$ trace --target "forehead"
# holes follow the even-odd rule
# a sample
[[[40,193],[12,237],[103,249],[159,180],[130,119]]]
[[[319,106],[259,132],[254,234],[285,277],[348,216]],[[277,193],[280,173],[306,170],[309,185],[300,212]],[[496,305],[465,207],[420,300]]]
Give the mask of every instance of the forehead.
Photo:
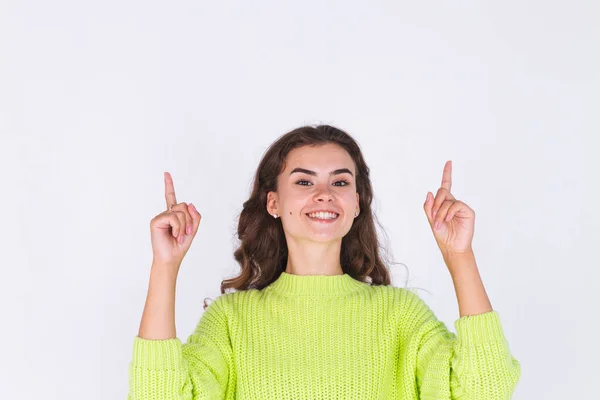
[[[328,143],[328,144],[316,146],[304,146],[291,150],[288,154],[286,160],[286,166],[285,170],[289,170],[298,167],[302,167],[312,169],[328,169],[341,168],[345,167],[354,172],[353,160],[346,150],[339,145]]]

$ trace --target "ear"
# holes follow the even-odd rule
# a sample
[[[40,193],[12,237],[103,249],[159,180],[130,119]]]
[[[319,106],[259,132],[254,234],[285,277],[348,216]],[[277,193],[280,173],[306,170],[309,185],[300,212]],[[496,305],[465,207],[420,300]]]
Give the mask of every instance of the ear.
[[[276,192],[271,191],[267,193],[267,201],[266,208],[268,213],[272,215],[275,213],[279,213],[277,209],[277,203],[278,201]]]
[[[359,194],[360,193],[356,192],[356,196],[357,208],[360,214],[360,212],[361,212],[359,204],[360,204],[359,201]]]

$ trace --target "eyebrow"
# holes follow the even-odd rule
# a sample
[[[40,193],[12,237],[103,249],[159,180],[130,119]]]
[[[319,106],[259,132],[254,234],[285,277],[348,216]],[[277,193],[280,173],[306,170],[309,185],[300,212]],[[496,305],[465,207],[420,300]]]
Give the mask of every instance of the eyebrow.
[[[306,169],[297,167],[293,169],[290,173],[290,175],[297,172],[298,173],[304,173],[313,176],[317,176],[316,172]],[[352,172],[347,168],[340,168],[342,169],[337,169],[330,172],[329,175],[337,175],[345,173],[351,174],[349,175],[354,176]]]

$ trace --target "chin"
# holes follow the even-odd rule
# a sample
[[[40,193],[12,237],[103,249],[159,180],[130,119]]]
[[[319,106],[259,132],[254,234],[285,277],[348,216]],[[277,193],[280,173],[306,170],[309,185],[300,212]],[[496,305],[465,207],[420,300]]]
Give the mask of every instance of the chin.
[[[342,231],[338,230],[324,231],[326,230],[320,231],[316,231],[314,230],[308,233],[308,237],[317,242],[332,242],[340,240],[349,232],[349,228],[348,230],[344,230]]]

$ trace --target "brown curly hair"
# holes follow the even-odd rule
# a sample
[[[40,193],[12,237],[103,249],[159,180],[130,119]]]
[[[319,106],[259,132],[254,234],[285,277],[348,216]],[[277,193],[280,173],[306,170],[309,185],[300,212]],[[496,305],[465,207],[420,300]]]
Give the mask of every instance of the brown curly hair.
[[[239,246],[234,252],[234,257],[241,267],[239,275],[221,282],[221,295],[228,289],[237,291],[264,288],[276,280],[286,267],[288,251],[282,225],[279,219],[275,219],[267,212],[266,205],[268,191],[277,191],[277,178],[284,171],[286,158],[289,152],[298,147],[323,145],[331,143],[339,145],[347,151],[353,160],[356,168],[356,187],[359,194],[359,204],[360,214],[354,220],[350,230],[342,239],[340,260],[343,271],[357,280],[374,285],[391,285],[386,249],[379,244],[375,223],[381,226],[371,208],[373,193],[368,167],[357,142],[345,131],[329,125],[306,125],[295,129],[279,137],[265,152],[258,166],[253,182],[253,188],[249,199],[243,203],[243,208],[239,216],[237,235],[240,242]],[[207,309],[206,299],[203,307]]]

